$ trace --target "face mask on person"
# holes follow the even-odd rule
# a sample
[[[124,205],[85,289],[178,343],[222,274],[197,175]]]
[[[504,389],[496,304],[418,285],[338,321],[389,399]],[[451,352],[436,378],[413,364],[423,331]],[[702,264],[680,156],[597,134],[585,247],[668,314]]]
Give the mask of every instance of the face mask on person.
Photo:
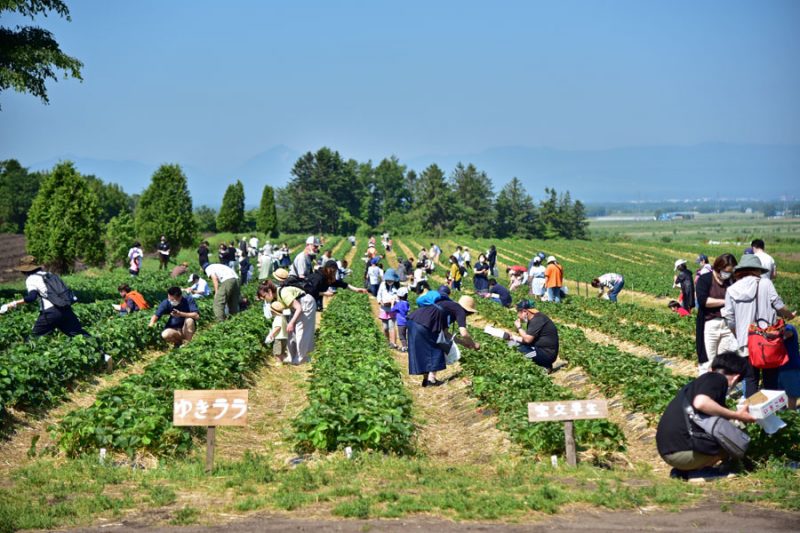
[[[180,303],[181,302],[176,300],[170,299],[168,299],[169,302],[172,307],[175,307],[179,305]]]
[[[723,271],[719,273],[719,275],[720,279],[724,281],[730,279],[732,275],[732,273],[730,272]]]

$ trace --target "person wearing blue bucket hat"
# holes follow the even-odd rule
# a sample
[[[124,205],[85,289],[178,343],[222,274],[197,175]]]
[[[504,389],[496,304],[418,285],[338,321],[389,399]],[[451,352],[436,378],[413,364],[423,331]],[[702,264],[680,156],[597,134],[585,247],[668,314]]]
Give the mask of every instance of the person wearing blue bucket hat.
[[[397,348],[396,339],[396,313],[392,311],[392,307],[397,301],[397,291],[399,288],[399,276],[395,270],[389,267],[384,274],[383,281],[379,286],[376,297],[380,306],[379,317],[382,323],[384,333],[391,348]]]

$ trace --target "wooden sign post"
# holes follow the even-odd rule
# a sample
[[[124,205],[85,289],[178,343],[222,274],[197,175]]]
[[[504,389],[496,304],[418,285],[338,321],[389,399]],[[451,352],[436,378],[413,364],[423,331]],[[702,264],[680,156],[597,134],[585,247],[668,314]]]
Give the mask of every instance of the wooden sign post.
[[[174,426],[207,426],[206,473],[212,472],[216,438],[216,426],[245,426],[247,421],[248,401],[248,390],[174,390],[173,422]]]
[[[533,402],[528,404],[528,416],[529,422],[543,422],[564,421],[565,443],[567,462],[571,467],[577,464],[574,434],[573,420],[586,419],[606,418],[608,414],[606,399],[597,399],[595,400],[571,400],[552,402]]]

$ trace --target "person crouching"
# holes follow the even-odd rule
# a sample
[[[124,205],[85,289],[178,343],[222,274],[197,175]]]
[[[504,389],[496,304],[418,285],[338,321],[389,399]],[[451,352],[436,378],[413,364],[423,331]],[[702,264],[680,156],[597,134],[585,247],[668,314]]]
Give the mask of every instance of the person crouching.
[[[151,318],[148,326],[152,328],[163,315],[170,315],[161,336],[166,342],[171,343],[177,348],[185,342],[191,341],[196,329],[196,321],[200,318],[196,302],[191,298],[182,297],[182,292],[179,287],[173,286],[168,289],[168,298],[162,301],[154,314]]]

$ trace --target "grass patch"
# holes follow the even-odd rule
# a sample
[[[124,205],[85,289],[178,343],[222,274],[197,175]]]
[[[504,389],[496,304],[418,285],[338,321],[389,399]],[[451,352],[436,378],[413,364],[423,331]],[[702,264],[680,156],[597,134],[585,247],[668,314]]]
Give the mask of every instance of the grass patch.
[[[528,458],[499,460],[489,464],[446,466],[421,457],[410,458],[366,453],[353,460],[336,457],[291,467],[273,468],[270,458],[251,454],[238,461],[219,460],[213,476],[204,474],[203,459],[199,455],[146,470],[98,464],[95,459],[60,461],[42,457],[0,481],[0,533],[26,529],[43,529],[87,525],[100,517],[111,518],[127,510],[170,506],[186,496],[224,503],[214,504],[214,511],[242,513],[265,509],[303,512],[307,508],[319,509],[320,502],[328,504],[332,515],[345,518],[394,518],[424,514],[455,520],[488,520],[523,521],[541,514],[552,514],[575,508],[627,509],[654,505],[676,510],[712,495],[727,507],[745,501],[800,511],[800,480],[796,471],[775,462],[750,475],[701,486],[668,479],[646,467],[625,470],[601,469],[586,465],[561,470]],[[183,525],[202,521],[206,508],[185,507],[171,512],[172,524]]]

